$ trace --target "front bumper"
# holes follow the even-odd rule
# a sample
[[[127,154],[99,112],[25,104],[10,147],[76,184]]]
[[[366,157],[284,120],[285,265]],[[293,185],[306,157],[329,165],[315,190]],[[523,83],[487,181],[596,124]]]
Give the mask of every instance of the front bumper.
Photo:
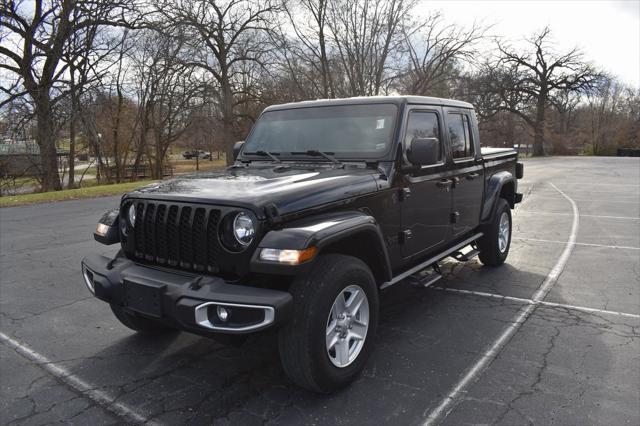
[[[96,297],[106,302],[122,306],[135,313],[184,330],[202,334],[242,334],[255,332],[284,323],[289,317],[292,310],[292,297],[288,292],[228,283],[218,277],[191,274],[175,271],[169,271],[140,265],[126,258],[110,259],[100,255],[89,255],[82,260],[83,277],[87,285]],[[221,309],[228,314],[225,322],[218,313]]]

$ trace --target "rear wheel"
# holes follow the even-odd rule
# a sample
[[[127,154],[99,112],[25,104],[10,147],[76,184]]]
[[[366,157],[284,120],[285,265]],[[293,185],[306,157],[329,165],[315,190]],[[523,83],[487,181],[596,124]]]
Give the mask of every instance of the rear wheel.
[[[484,235],[478,241],[478,245],[480,252],[479,257],[483,264],[490,266],[498,266],[504,263],[507,257],[510,248],[512,227],[512,219],[510,206],[504,198],[499,198],[491,223],[485,226],[483,230]]]
[[[359,259],[350,256],[332,254],[319,257],[314,267],[307,275],[296,280],[290,289],[294,300],[294,312],[292,320],[279,332],[279,349],[284,370],[290,379],[299,386],[317,392],[326,393],[345,387],[359,375],[372,348],[378,320],[378,294],[374,278],[368,266]]]

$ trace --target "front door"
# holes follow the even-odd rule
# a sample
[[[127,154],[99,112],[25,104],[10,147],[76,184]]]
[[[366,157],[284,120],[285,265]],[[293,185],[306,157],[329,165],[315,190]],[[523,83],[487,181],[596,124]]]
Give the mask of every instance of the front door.
[[[454,165],[455,174],[450,177],[454,180],[452,217],[453,227],[453,238],[458,237],[473,230],[479,225],[484,187],[483,167],[481,158],[478,154],[479,150],[478,135],[474,133],[473,121],[475,118],[470,111],[465,109],[445,108],[448,135],[449,149]]]
[[[405,123],[404,148],[405,153],[413,138],[438,138],[440,142],[440,159],[436,164],[422,166],[415,171],[404,175],[404,187],[401,192],[402,226],[402,254],[405,259],[425,253],[436,248],[446,242],[450,237],[451,228],[450,221],[450,216],[452,204],[452,190],[446,185],[442,186],[443,174],[447,169],[444,139],[442,110],[437,107],[430,108],[422,107],[409,110]]]

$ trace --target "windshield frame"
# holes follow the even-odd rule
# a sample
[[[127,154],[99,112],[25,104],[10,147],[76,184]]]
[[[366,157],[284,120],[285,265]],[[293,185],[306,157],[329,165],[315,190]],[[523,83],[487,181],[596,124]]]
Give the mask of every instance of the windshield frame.
[[[304,109],[312,109],[338,107],[356,107],[374,105],[387,105],[394,106],[396,110],[393,117],[394,122],[391,130],[387,149],[375,156],[365,155],[361,155],[357,152],[341,153],[336,153],[322,149],[324,147],[316,147],[317,150],[329,153],[341,162],[356,161],[365,161],[369,162],[382,161],[391,161],[394,159],[389,157],[395,150],[398,139],[398,133],[401,123],[401,118],[403,111],[402,105],[396,102],[380,100],[375,102],[357,103],[332,103],[315,105],[295,106],[292,105],[291,108],[278,108],[272,109],[268,108],[263,111],[255,122],[245,140],[249,141],[263,116],[271,112],[277,112]],[[276,151],[276,157],[282,161],[309,162],[330,162],[321,156],[316,156],[296,154],[290,154],[297,151]],[[250,162],[272,162],[273,160],[254,154],[246,154],[247,147],[246,141],[238,158],[239,161]]]

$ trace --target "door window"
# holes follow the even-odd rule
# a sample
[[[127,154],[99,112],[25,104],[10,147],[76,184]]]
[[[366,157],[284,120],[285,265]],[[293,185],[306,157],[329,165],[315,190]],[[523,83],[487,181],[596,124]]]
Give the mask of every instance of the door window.
[[[405,147],[410,147],[413,139],[418,138],[438,138],[439,144],[438,163],[442,162],[443,153],[438,117],[435,112],[419,111],[411,111],[409,116],[405,138]]]
[[[471,134],[470,122],[467,115],[453,113],[449,115],[448,125],[449,131],[449,138],[453,160],[469,158],[474,156],[474,149]]]

